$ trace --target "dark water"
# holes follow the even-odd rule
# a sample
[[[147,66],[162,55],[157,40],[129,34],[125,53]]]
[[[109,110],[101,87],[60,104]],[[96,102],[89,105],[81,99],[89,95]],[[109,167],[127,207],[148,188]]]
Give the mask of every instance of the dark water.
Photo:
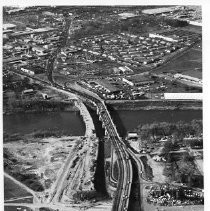
[[[11,134],[15,133],[26,134],[30,133],[36,130],[45,130],[50,129],[52,130],[57,129],[62,130],[65,134],[78,136],[76,135],[84,135],[85,131],[85,125],[83,122],[82,118],[79,114],[78,112],[47,112],[45,113],[23,113],[8,115],[4,115],[3,118],[3,126],[4,132]]]
[[[153,121],[160,122],[174,122],[183,121],[188,122],[194,119],[202,119],[202,110],[185,110],[187,111],[181,110],[172,110],[174,111],[166,110],[162,110],[164,111],[158,110],[149,110],[129,111],[116,111],[109,109],[112,117],[114,121],[121,136],[125,136],[128,131],[132,131],[140,124],[145,124],[155,122]]]
[[[85,126],[81,117],[78,112],[48,112],[46,113],[23,113],[8,115],[3,115],[3,127],[4,131],[11,134],[16,133],[25,134],[33,132],[34,130],[49,129],[59,129],[70,135],[84,135],[85,131]],[[194,119],[202,119],[202,110],[186,110],[188,111],[180,110],[172,110],[174,111],[166,110],[163,111],[159,110],[150,110],[128,111],[116,111],[109,109],[112,117],[119,131],[120,135],[124,136],[128,132],[126,131],[131,131],[136,128],[140,124],[151,123],[155,121],[160,122],[176,122],[181,120],[188,122]],[[97,114],[93,115],[93,111],[91,114],[96,126],[96,130],[99,131],[98,137],[100,136],[101,130],[99,130],[98,125],[99,124]]]

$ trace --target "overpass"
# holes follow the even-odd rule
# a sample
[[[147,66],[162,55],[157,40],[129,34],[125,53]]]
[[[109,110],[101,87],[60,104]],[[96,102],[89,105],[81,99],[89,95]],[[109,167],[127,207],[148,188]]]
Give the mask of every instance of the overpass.
[[[133,177],[133,173],[131,161],[129,155],[126,150],[124,144],[119,136],[119,135],[113,122],[104,102],[101,99],[101,102],[95,103],[97,107],[97,113],[98,113],[103,126],[105,129],[107,137],[110,139],[112,146],[116,152],[119,169],[119,174],[117,184],[116,196],[114,197],[113,211],[118,210],[126,210],[128,209],[129,199],[131,189],[131,185]],[[112,173],[110,174],[111,178],[110,178],[113,183],[116,183],[116,179],[112,178]]]

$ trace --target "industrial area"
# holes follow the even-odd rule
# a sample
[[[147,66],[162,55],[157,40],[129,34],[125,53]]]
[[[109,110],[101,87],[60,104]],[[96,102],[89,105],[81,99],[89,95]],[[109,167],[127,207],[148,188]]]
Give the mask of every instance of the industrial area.
[[[67,211],[71,210],[154,211],[204,210],[203,133],[202,110],[203,91],[202,68],[202,15],[201,6],[140,6],[29,6],[23,7],[3,6],[3,119],[4,193],[4,211]],[[132,128],[125,128],[122,118],[118,114],[118,110],[139,111],[146,113]],[[163,113],[164,118],[149,120],[152,112]],[[189,111],[199,116],[187,118],[184,113]],[[166,121],[165,111],[171,111],[172,119]],[[176,112],[182,112],[181,118],[176,120]],[[134,125],[131,118],[129,124]]]

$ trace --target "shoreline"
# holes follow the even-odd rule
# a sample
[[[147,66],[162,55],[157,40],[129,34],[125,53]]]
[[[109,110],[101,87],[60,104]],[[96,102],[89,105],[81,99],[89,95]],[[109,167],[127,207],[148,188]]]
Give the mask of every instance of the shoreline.
[[[58,110],[49,110],[51,109],[43,111],[39,110],[26,110],[28,111],[21,110],[17,111],[19,110],[13,111],[3,111],[3,115],[7,115],[22,114],[24,113],[29,114],[44,113],[50,113],[65,112],[79,112],[79,110],[75,108],[69,108],[62,110],[56,109]]]
[[[140,101],[106,101],[107,104],[115,110],[124,110],[128,111],[139,110],[202,110],[203,107],[202,102],[201,100],[195,100],[197,101],[191,100],[146,100],[142,100]]]
[[[119,105],[119,107],[117,106],[112,106],[114,110],[119,111],[139,111],[146,110],[144,111],[152,110],[150,111],[159,110],[161,111],[164,110],[162,111],[167,110],[172,110],[170,111],[177,110],[184,110],[182,111],[187,110],[185,111],[190,110],[202,110],[202,107],[184,107],[180,108],[176,107],[157,107],[153,106],[147,107],[141,107],[129,108],[125,106],[126,107],[123,107]]]

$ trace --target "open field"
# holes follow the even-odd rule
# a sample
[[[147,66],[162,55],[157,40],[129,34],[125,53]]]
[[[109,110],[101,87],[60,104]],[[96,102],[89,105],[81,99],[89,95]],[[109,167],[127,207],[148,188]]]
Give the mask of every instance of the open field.
[[[15,176],[20,181],[21,181],[33,189],[38,191],[37,187],[38,183],[40,187],[47,189],[51,187],[51,185],[56,179],[58,172],[66,158],[69,152],[74,151],[76,146],[80,143],[80,137],[70,138],[65,138],[63,137],[59,139],[53,138],[42,139],[44,140],[34,139],[30,141],[18,141],[4,144],[4,154],[5,152],[4,160],[4,164],[7,172]]]
[[[202,69],[202,54],[201,50],[199,50],[194,48],[192,49],[180,57],[178,57],[172,61],[162,67],[158,68],[158,70],[154,72],[176,72],[174,73],[180,72],[184,72],[190,70],[198,69]]]

